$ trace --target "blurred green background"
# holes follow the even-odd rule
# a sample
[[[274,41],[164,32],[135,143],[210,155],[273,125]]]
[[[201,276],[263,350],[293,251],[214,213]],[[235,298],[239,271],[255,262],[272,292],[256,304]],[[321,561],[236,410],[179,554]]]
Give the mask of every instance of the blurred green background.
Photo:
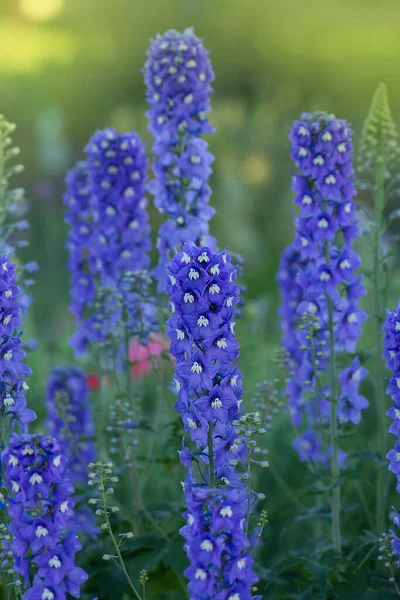
[[[352,122],[356,144],[375,88],[381,80],[388,86],[391,107],[396,120],[400,120],[399,34],[400,0],[337,0],[333,2],[302,0],[0,0],[0,112],[19,126],[14,136],[27,170],[13,182],[27,190],[31,226],[29,260],[37,260],[41,268],[32,296],[34,300],[25,329],[40,339],[40,348],[27,359],[34,372],[30,402],[43,415],[43,386],[50,367],[70,357],[67,342],[75,326],[68,312],[69,276],[67,272],[62,200],[65,172],[83,157],[84,145],[95,130],[112,124],[119,130],[137,129],[151,149],[151,140],[147,130],[145,91],[141,72],[150,38],[170,28],[182,29],[192,24],[211,54],[215,75],[211,120],[217,131],[206,139],[216,157],[212,179],[212,204],[217,210],[210,229],[221,245],[241,254],[245,260],[245,282],[248,287],[246,317],[240,325],[239,334],[243,349],[241,360],[247,391],[275,370],[271,360],[279,335],[277,315],[278,296],[275,278],[280,252],[293,237],[291,177],[292,166],[288,148],[288,127],[303,111],[326,110]],[[276,551],[277,535],[285,552],[288,530],[282,527],[291,511],[291,501],[284,502],[269,474],[260,489],[266,492],[271,525],[264,556],[265,564]],[[283,414],[270,442],[272,464],[289,477],[296,490],[305,476],[292,449],[286,418]],[[359,431],[356,446],[369,449],[375,425],[373,408]],[[151,208],[154,240],[161,219]],[[289,530],[294,545],[302,532]]]
[[[373,0],[337,0],[333,2],[286,0],[201,0],[0,0],[0,111],[19,125],[14,137],[26,168],[18,183],[26,188],[30,199],[31,255],[42,267],[34,293],[35,302],[32,313],[43,337],[50,341],[65,328],[72,328],[67,315],[68,294],[62,200],[64,172],[83,156],[83,148],[93,131],[111,124],[120,130],[136,128],[149,144],[142,72],[149,38],[170,27],[181,29],[191,24],[210,50],[216,77],[211,119],[217,130],[208,140],[215,157],[212,203],[218,211],[210,227],[220,244],[242,254],[246,262],[245,276],[250,299],[261,298],[253,308],[269,313],[273,326],[276,302],[275,274],[279,253],[292,235],[290,172],[292,168],[287,147],[287,126],[303,111],[322,109],[352,121],[357,140],[373,91],[380,80],[387,82],[394,114],[400,114],[399,35],[400,3],[396,0],[377,2]],[[158,215],[153,214],[154,232],[159,224]]]

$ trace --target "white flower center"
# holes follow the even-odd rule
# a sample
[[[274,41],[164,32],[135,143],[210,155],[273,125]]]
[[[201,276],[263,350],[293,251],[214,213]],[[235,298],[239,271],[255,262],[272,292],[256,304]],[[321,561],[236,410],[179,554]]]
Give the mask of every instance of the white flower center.
[[[41,600],[54,600],[55,597],[53,593],[47,588],[45,588],[41,597]]]
[[[198,258],[198,262],[202,263],[205,262],[207,263],[210,260],[208,255],[207,252],[203,252]]]
[[[226,349],[227,347],[227,345],[226,338],[221,338],[221,339],[217,341],[217,347],[220,349]]]
[[[49,561],[48,564],[50,567],[58,569],[59,568],[60,568],[62,563],[61,562],[58,556],[54,555]]]
[[[339,153],[343,153],[346,152],[346,145],[343,141],[343,143],[339,144],[337,148],[337,150]]]
[[[223,407],[222,402],[219,398],[215,398],[211,403],[211,407],[214,409],[217,409]]]
[[[348,317],[347,319],[348,323],[356,323],[357,321],[357,317],[356,313],[351,313]]]
[[[336,179],[334,175],[332,173],[325,178],[325,183],[328,185],[334,185],[336,183]]]
[[[396,332],[400,331],[400,321],[396,321],[395,326],[395,330]]]
[[[332,140],[332,136],[330,132],[328,131],[326,131],[322,136],[322,140],[326,142],[330,142]]]
[[[308,150],[306,148],[300,147],[299,150],[298,155],[301,157],[306,157],[308,154]]]
[[[200,327],[205,326],[203,327],[207,327],[209,324],[209,320],[203,315],[202,315],[198,318],[197,325]]]
[[[331,278],[330,274],[328,272],[324,271],[322,271],[320,275],[320,280],[323,281],[329,281]]]
[[[204,540],[201,544],[201,549],[207,552],[211,552],[213,549],[213,544],[208,540]]]
[[[329,223],[327,219],[325,218],[323,218],[318,221],[318,228],[325,229],[327,229],[329,227]]]
[[[313,204],[312,203],[312,198],[308,195],[304,195],[302,199],[302,204],[307,205]]]
[[[221,507],[220,514],[223,517],[227,517],[231,518],[233,516],[233,512],[231,506],[226,506],[222,508]]]
[[[29,445],[26,445],[22,450],[22,455],[24,456],[29,455],[33,455],[34,451]]]
[[[15,481],[10,482],[12,483],[12,490],[15,494],[16,493],[18,492],[20,488],[19,484]]]
[[[209,291],[210,294],[213,295],[220,292],[220,287],[216,284],[214,284],[210,286]]]
[[[199,579],[203,581],[206,580],[207,576],[207,573],[203,570],[198,568],[195,574],[195,579],[197,580]]]
[[[4,405],[10,407],[8,406],[12,406],[15,403],[13,398],[8,392],[3,402]]]
[[[3,356],[4,360],[8,361],[12,359],[13,354],[11,350],[8,350]]]
[[[12,297],[12,291],[13,290],[9,289],[5,291],[5,297],[8,298]]]
[[[61,513],[65,513],[68,509],[68,507],[69,505],[67,500],[66,500],[61,504],[60,509]]]
[[[199,374],[203,372],[203,368],[202,367],[199,363],[195,361],[192,366],[191,368],[191,372]]]
[[[303,237],[300,237],[301,241],[302,247],[304,247],[308,246],[309,242],[308,242],[307,238]]]
[[[194,421],[190,418],[189,417],[187,421],[189,426],[192,429],[197,429],[197,425],[195,421]]]
[[[246,558],[241,558],[237,563],[238,568],[239,570],[243,570],[245,568],[246,564]]]
[[[313,160],[313,164],[319,166],[321,166],[325,164],[325,161],[322,155],[317,155]]]
[[[192,279],[196,280],[199,279],[200,275],[198,271],[192,268],[191,268],[189,272],[189,279],[194,280]]]
[[[40,525],[36,528],[35,536],[38,538],[40,538],[48,535],[48,529]]]
[[[184,302],[187,303],[187,302],[192,303],[194,302],[194,296],[191,294],[187,292],[184,296]]]
[[[181,341],[185,338],[185,335],[183,331],[179,329],[176,329],[177,339]]]
[[[11,455],[9,457],[9,464],[11,464],[13,466],[17,466],[19,463],[17,456]]]
[[[345,259],[339,263],[340,270],[341,269],[347,269],[351,267],[350,263],[348,259]]]
[[[298,130],[298,135],[303,136],[301,137],[307,136],[308,132],[306,128],[302,126],[300,126]]]
[[[43,478],[40,474],[36,473],[32,473],[34,474],[30,477],[29,482],[32,485],[39,484],[43,482]]]
[[[219,275],[220,273],[219,265],[217,264],[210,268],[210,273],[213,275]]]
[[[189,264],[191,261],[191,257],[185,252],[183,252],[182,255],[181,259],[181,263]]]

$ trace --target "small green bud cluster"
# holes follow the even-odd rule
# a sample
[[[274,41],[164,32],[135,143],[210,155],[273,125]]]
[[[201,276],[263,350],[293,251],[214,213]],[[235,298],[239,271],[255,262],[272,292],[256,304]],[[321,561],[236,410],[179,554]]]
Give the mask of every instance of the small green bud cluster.
[[[397,590],[397,585],[394,570],[398,557],[393,550],[393,535],[390,533],[384,533],[379,539],[379,548],[378,561],[384,561],[384,566],[388,569],[390,574],[389,581],[394,584]]]
[[[9,166],[7,163],[12,159],[19,155],[20,151],[18,147],[13,147],[11,135],[15,129],[16,125],[5,120],[4,115],[0,115],[0,224],[4,224],[3,223],[8,214],[14,214],[16,211],[16,204],[24,199],[24,190],[20,188],[9,190],[9,181],[12,176],[21,173],[24,169],[23,164],[16,164]]]
[[[233,421],[233,425],[238,436],[233,442],[238,446],[244,444],[247,449],[247,455],[240,459],[228,461],[231,466],[241,466],[244,472],[239,476],[239,480],[246,482],[250,485],[251,466],[254,465],[266,469],[269,465],[268,461],[255,459],[254,455],[262,453],[262,451],[254,437],[267,433],[267,429],[263,427],[261,417],[259,412],[255,412],[242,415],[239,420]],[[262,493],[253,492],[254,501],[264,500],[266,496]]]
[[[128,401],[118,398],[109,406],[109,424],[106,428],[107,433],[111,434],[111,442],[110,453],[114,455],[119,454],[126,465],[132,466],[133,456],[133,450],[137,443],[135,422],[133,409]]]

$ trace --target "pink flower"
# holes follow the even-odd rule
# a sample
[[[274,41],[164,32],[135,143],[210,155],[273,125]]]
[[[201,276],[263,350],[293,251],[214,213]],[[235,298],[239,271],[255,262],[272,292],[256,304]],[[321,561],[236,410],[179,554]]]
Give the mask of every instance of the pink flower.
[[[135,339],[130,343],[129,353],[129,357],[132,364],[131,371],[132,379],[136,380],[140,379],[153,370],[153,362],[155,358],[159,357],[163,350],[169,349],[169,345],[168,341],[164,339],[160,333],[155,333],[149,341],[146,347],[140,344],[139,340]]]

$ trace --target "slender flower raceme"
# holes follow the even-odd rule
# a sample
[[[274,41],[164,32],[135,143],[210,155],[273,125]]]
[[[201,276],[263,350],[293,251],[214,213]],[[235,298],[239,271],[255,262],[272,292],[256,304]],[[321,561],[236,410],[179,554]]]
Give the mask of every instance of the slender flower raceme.
[[[392,421],[389,427],[389,432],[397,437],[394,446],[387,454],[387,459],[390,460],[388,469],[396,475],[397,481],[396,489],[400,494],[400,300],[395,310],[391,311],[387,310],[387,315],[383,327],[384,336],[383,347],[383,357],[386,361],[386,367],[392,374],[389,380],[386,392],[392,398],[392,405],[389,409],[386,414]],[[391,532],[393,537],[393,550],[400,558],[400,538],[393,532]],[[398,528],[400,525],[400,516],[397,512],[394,518],[394,523]]]
[[[144,196],[147,166],[147,159],[142,141],[135,132],[119,134],[112,127],[94,133],[86,148],[87,160],[71,172],[67,179],[68,188],[65,199],[68,208],[67,219],[71,227],[68,244],[70,255],[69,267],[72,273],[72,302],[71,309],[78,321],[77,332],[71,342],[78,353],[86,350],[89,344],[95,342],[112,346],[114,354],[119,352],[127,357],[125,333],[145,339],[155,327],[155,307],[147,296],[150,241],[150,229],[146,208],[147,202]]]
[[[74,489],[67,476],[65,459],[58,443],[54,438],[25,434],[12,434],[8,446],[2,454],[2,461],[5,472],[5,484],[9,492],[8,512],[11,519],[9,530],[13,537],[11,548],[15,559],[14,568],[24,579],[24,589],[23,600],[64,600],[68,593],[79,599],[81,585],[87,578],[86,573],[75,564],[75,555],[82,547],[75,534],[70,532],[74,503],[71,497]]]
[[[86,383],[86,377],[80,368],[69,366],[60,366],[53,369],[48,380],[46,400],[47,408],[47,425],[50,435],[58,440],[66,461],[69,478],[75,489],[81,492],[86,486],[88,475],[87,465],[96,459],[96,450],[95,443],[89,439],[94,437],[95,431],[93,417],[89,399],[89,390]],[[85,503],[79,505],[75,511],[74,518],[80,529],[91,535],[96,534],[97,529],[94,525],[93,514]]]
[[[6,424],[10,419],[12,431],[18,425],[22,431],[26,432],[28,423],[36,418],[35,412],[27,408],[25,394],[28,388],[26,378],[31,372],[30,368],[22,362],[26,354],[21,347],[21,335],[20,328],[22,324],[21,307],[19,301],[20,292],[15,271],[15,265],[10,262],[8,255],[2,255],[0,259],[0,397],[1,401],[0,416],[0,432],[3,444]]]
[[[188,28],[183,33],[173,30],[168,31],[151,42],[144,70],[144,75],[147,91],[149,127],[154,139],[153,151],[155,159],[153,165],[154,179],[149,186],[158,210],[168,218],[159,230],[158,248],[160,255],[158,266],[155,271],[160,292],[164,289],[167,267],[175,249],[192,240],[215,247],[215,241],[208,236],[209,227],[208,223],[215,211],[208,205],[211,192],[208,182],[213,157],[208,150],[208,145],[200,136],[214,131],[208,121],[207,113],[210,109],[209,98],[212,91],[211,85],[214,75],[208,54],[201,41],[194,33],[193,28]]]
[[[284,304],[281,311],[283,320],[285,349],[291,362],[288,385],[289,405],[294,410],[298,425],[302,413],[305,421],[313,427],[304,440],[314,459],[325,462],[328,457],[332,465],[332,476],[337,479],[339,472],[339,450],[337,440],[337,423],[359,422],[362,410],[368,406],[367,400],[359,394],[359,382],[367,375],[356,356],[351,365],[338,373],[335,354],[343,351],[353,354],[367,314],[359,307],[359,299],[366,292],[355,272],[360,263],[360,258],[353,248],[353,240],[359,236],[354,198],[356,192],[353,181],[351,130],[346,122],[324,113],[306,113],[293,125],[290,135],[292,146],[291,155],[300,172],[293,177],[292,186],[296,195],[295,202],[300,208],[300,214],[295,217],[296,233],[292,248],[288,251],[279,276]],[[310,439],[323,422],[330,422],[332,447],[328,449],[328,454],[319,451],[317,438]],[[340,549],[340,536],[336,526],[335,549]],[[338,512],[340,490],[337,486],[335,508]],[[301,453],[306,447],[298,440],[296,444]],[[291,276],[296,284],[292,290],[289,286]]]
[[[251,587],[257,579],[253,572],[246,527],[254,497],[245,485],[236,466],[244,455],[246,443],[236,432],[242,392],[241,375],[235,362],[239,353],[234,331],[235,306],[238,301],[238,287],[235,282],[236,272],[226,252],[214,253],[208,248],[185,244],[182,251],[176,254],[170,267],[167,288],[173,314],[168,321],[168,335],[171,340],[171,353],[176,359],[175,380],[179,396],[175,408],[181,414],[184,426],[196,448],[193,452],[184,445],[179,457],[189,472],[184,487],[188,510],[186,514],[187,524],[182,530],[186,551],[191,563],[186,572],[191,596],[195,600],[216,598],[220,600],[252,599]]]

